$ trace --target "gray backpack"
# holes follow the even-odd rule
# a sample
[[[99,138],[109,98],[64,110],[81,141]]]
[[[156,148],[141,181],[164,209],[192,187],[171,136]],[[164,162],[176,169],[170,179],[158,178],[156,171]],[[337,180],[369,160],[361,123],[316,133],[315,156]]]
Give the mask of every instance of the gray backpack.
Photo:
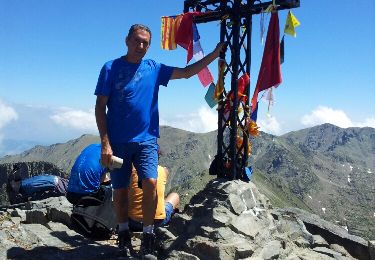
[[[115,231],[116,227],[116,223],[115,212],[113,207],[112,198],[112,190],[110,186],[101,186],[101,189],[103,189],[104,193],[101,203],[98,203],[98,199],[94,197],[87,196],[82,198],[79,203],[73,207],[73,209],[71,217],[71,221],[74,229],[86,236],[91,238],[100,240],[103,239],[109,239]]]

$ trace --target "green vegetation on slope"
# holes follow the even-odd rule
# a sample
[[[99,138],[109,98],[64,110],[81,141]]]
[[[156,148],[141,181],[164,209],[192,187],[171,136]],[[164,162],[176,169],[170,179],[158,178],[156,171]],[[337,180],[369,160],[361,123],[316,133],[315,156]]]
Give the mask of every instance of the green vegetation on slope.
[[[252,180],[263,195],[264,195],[268,198],[273,206],[281,208],[288,207],[295,207],[310,211],[310,209],[305,203],[289,190],[284,187],[286,186],[279,184],[274,180],[272,181],[267,178],[265,174],[259,171],[255,171],[252,176]]]

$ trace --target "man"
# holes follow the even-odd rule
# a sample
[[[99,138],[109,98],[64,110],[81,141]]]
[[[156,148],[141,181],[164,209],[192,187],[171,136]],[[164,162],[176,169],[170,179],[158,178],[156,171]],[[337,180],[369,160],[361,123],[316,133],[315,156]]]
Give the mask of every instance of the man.
[[[65,196],[67,187],[67,180],[61,177],[53,175],[43,174],[45,175],[40,175],[34,176],[24,179],[13,180],[9,180],[6,188],[8,193],[8,196],[10,204],[14,204],[29,201],[40,200],[51,197]]]
[[[144,256],[153,252],[152,246],[155,236],[153,232],[153,224],[156,206],[156,185],[158,160],[157,155],[157,140],[159,136],[158,95],[159,85],[167,86],[169,80],[174,79],[188,78],[196,74],[219,56],[224,44],[218,44],[215,50],[199,61],[184,68],[176,68],[164,65],[151,60],[142,60],[151,44],[151,32],[149,28],[143,25],[136,24],[131,26],[125,41],[127,48],[126,55],[105,64],[101,70],[95,92],[97,96],[95,110],[96,120],[102,144],[101,157],[103,165],[109,165],[112,154],[124,159],[123,167],[111,171],[111,178],[114,191],[114,203],[116,214],[119,224],[119,249],[127,251],[126,247],[130,246],[130,238],[128,218],[128,187],[133,163],[136,169],[142,184],[143,194],[142,208],[143,212],[143,234],[141,248],[141,252]]]
[[[81,199],[86,196],[90,196],[92,198],[91,202],[86,201],[92,205],[96,205],[100,204],[104,196],[104,192],[101,188],[101,184],[105,184],[109,182],[109,179],[107,175],[108,170],[100,164],[101,148],[101,144],[91,144],[84,149],[77,158],[71,170],[68,185],[67,193],[66,198],[67,196],[68,201],[75,205],[80,202]]]

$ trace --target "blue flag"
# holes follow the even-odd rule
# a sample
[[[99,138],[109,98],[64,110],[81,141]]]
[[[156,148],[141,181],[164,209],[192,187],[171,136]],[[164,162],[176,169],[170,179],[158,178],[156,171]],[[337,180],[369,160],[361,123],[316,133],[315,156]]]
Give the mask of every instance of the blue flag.
[[[244,181],[249,182],[251,181],[251,177],[253,172],[253,170],[251,166],[245,168],[245,172]]]
[[[217,104],[217,102],[214,98],[215,84],[212,82],[209,87],[205,96],[205,99],[208,105],[212,108]]]
[[[255,123],[257,120],[258,106],[258,102],[257,102],[255,110],[252,112],[250,117]]]

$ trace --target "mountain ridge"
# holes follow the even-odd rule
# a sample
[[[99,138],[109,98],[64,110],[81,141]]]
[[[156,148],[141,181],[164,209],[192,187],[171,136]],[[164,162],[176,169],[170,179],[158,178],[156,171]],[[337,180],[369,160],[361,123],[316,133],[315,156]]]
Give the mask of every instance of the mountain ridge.
[[[253,147],[253,151],[248,162],[254,169],[253,179],[260,191],[269,197],[273,205],[280,207],[292,206],[308,210],[328,220],[346,227],[354,234],[374,239],[375,231],[375,188],[369,184],[375,183],[375,128],[350,128],[344,129],[328,124],[318,126],[291,132],[281,136],[276,136],[261,132],[259,137],[251,140]],[[167,190],[173,190],[180,193],[183,205],[187,204],[192,196],[202,189],[214,176],[208,176],[208,168],[217,150],[217,131],[199,134],[170,127],[161,126],[160,131],[161,137],[158,141],[163,152],[159,163],[166,166],[171,170]],[[0,164],[9,163],[17,163],[23,161],[45,161],[53,163],[65,171],[67,175],[76,157],[87,144],[100,141],[98,136],[90,135],[84,135],[79,138],[71,140],[66,143],[47,146],[37,146],[19,155],[0,158]]]

